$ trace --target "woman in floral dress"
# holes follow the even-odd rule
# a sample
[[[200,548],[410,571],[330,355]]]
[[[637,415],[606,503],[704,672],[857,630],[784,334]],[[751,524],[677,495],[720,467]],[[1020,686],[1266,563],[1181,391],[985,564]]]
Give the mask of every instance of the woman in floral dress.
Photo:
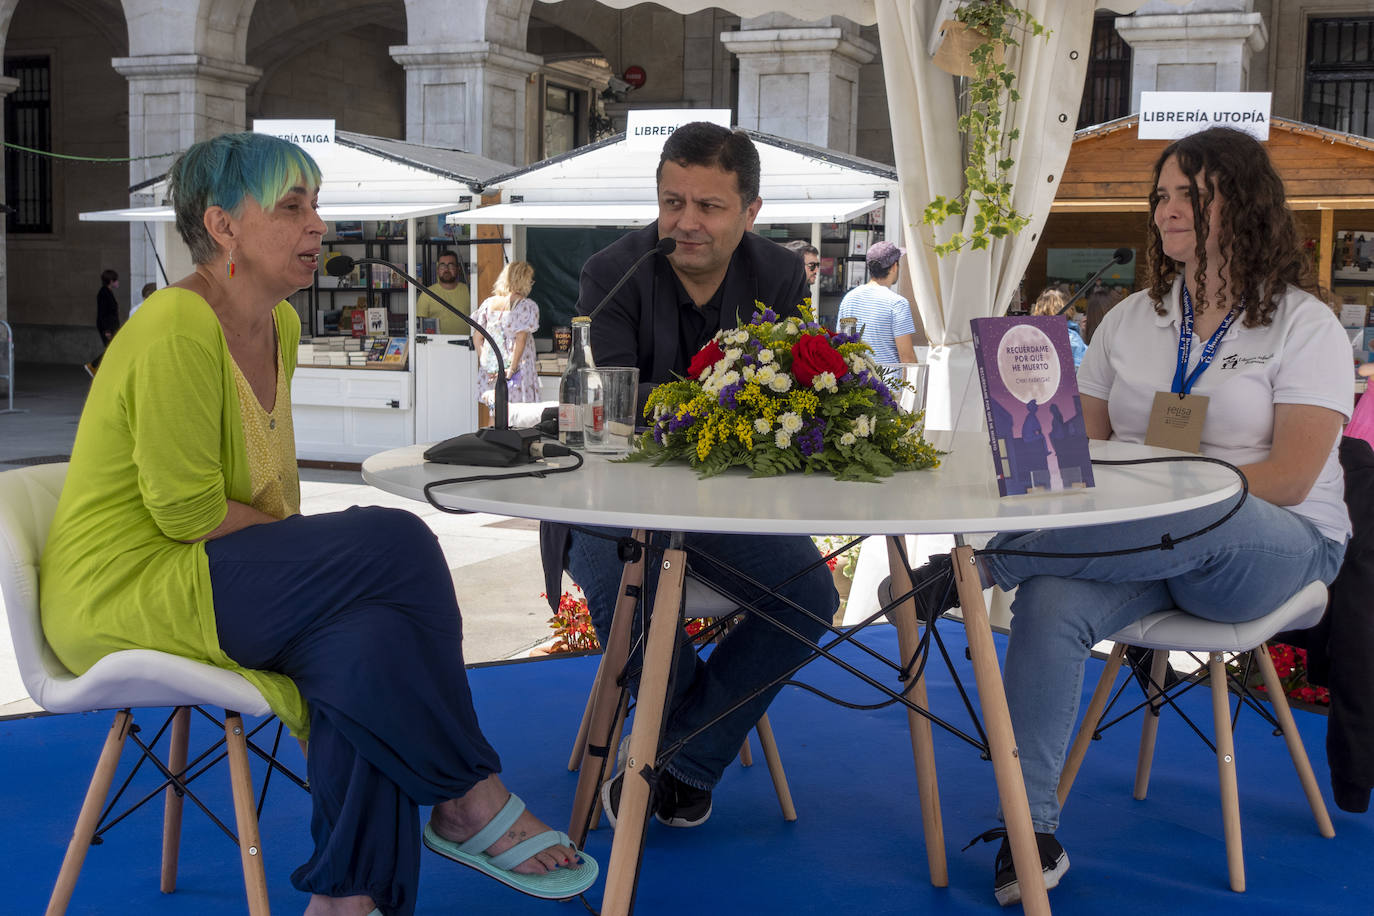
[[[540,400],[535,351],[532,336],[539,326],[538,306],[528,296],[534,281],[534,268],[525,261],[515,261],[506,265],[495,283],[492,296],[483,301],[473,316],[499,342],[507,373],[508,402],[532,402]],[[476,336],[475,342],[478,365],[479,398],[486,400],[484,396],[494,388],[498,365],[496,355],[481,336]]]

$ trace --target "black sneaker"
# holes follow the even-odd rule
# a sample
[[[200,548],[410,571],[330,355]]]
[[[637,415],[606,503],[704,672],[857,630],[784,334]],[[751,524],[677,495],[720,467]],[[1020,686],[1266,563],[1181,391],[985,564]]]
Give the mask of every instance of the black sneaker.
[[[914,597],[918,618],[923,622],[929,622],[959,604],[950,555],[946,553],[931,555],[927,563],[912,573],[912,580],[915,591]]]
[[[709,818],[712,808],[711,791],[695,788],[679,781],[664,770],[659,776],[659,796],[652,810],[658,820],[668,826],[687,828],[699,826]],[[605,816],[612,829],[616,827],[618,809],[625,772],[622,770],[602,786],[601,797]]]
[[[699,826],[709,818],[712,810],[712,794],[710,790],[696,788],[680,781],[665,771],[661,774],[660,785],[662,793],[655,815],[660,822],[671,827],[689,828]]]
[[[1014,866],[1009,840],[1002,829],[1003,839],[995,859],[995,871],[994,892],[999,905],[1005,906],[1019,902],[1021,894]],[[1035,836],[1043,872],[1046,890],[1056,887],[1060,879],[1069,869],[1069,860],[1065,851],[1052,833],[1037,832]]]

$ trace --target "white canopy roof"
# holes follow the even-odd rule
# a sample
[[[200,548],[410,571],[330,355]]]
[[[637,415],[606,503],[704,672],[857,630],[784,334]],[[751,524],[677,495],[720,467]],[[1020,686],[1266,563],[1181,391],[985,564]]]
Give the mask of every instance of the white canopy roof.
[[[493,205],[450,215],[449,222],[467,224],[495,224],[557,226],[614,226],[637,227],[647,225],[658,218],[657,204],[640,199],[635,201],[559,202],[527,202]],[[765,200],[755,224],[799,224],[845,222],[885,205],[885,199],[870,199]]]
[[[451,212],[461,205],[451,201],[445,202],[431,201],[426,203],[321,203],[319,210],[321,218],[328,222],[338,220],[398,220]],[[174,222],[175,214],[171,206],[157,206],[81,212],[78,217],[84,221],[102,221],[125,222],[141,221],[154,222]]]

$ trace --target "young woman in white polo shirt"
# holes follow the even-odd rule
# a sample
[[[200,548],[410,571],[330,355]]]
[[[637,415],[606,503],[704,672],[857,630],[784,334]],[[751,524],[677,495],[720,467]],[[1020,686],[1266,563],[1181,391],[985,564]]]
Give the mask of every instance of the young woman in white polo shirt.
[[[1241,467],[1251,492],[1237,516],[1208,533],[1169,549],[1110,557],[1018,557],[997,554],[998,549],[1081,555],[1152,544],[1202,529],[1224,513],[1216,506],[1164,518],[1108,526],[999,535],[977,557],[985,583],[1017,588],[1005,667],[1006,689],[1047,885],[1054,887],[1069,863],[1054,834],[1060,822],[1056,787],[1077,716],[1086,659],[1094,643],[1149,613],[1176,606],[1210,619],[1238,622],[1266,615],[1309,581],[1335,579],[1350,531],[1337,448],[1342,424],[1352,413],[1353,383],[1349,342],[1331,310],[1311,294],[1310,273],[1279,178],[1261,144],[1240,131],[1213,128],[1177,141],[1163,151],[1154,169],[1147,243],[1148,286],[1109,311],[1093,338],[1077,378],[1089,437],[1145,442],[1152,413],[1184,398],[1205,419],[1194,427],[1192,449]],[[1020,900],[1005,834],[996,864],[996,895],[1003,905]],[[921,596],[925,603],[948,604],[938,568],[946,559],[932,561]]]

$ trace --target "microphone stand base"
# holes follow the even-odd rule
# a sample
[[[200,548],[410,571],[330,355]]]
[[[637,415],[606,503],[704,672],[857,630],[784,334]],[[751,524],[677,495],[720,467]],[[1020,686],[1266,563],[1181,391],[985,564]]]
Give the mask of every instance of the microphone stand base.
[[[435,444],[424,452],[425,461],[447,464],[486,467],[507,467],[534,462],[536,458],[531,454],[531,446],[540,440],[541,432],[535,428],[503,429],[488,428],[450,438]]]

